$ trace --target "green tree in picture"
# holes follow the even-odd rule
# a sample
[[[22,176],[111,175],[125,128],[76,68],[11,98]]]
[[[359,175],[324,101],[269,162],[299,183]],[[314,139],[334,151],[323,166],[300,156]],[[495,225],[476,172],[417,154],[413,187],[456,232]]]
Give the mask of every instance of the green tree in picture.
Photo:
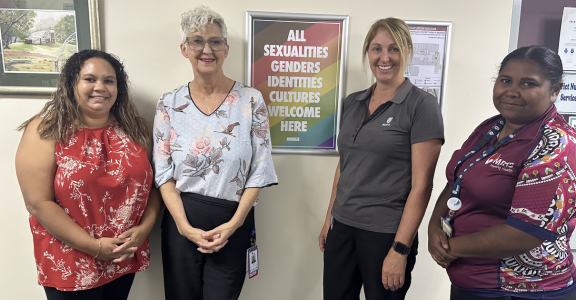
[[[14,37],[17,37],[23,40],[30,34],[30,30],[34,25],[34,19],[36,16],[36,12],[28,10],[0,10],[0,31],[3,45],[5,49],[10,49],[10,45]]]
[[[54,27],[55,33],[55,35],[57,42],[63,42],[67,39],[73,34],[74,34],[76,30],[75,25],[75,20],[74,15],[68,15],[63,17],[58,21]]]

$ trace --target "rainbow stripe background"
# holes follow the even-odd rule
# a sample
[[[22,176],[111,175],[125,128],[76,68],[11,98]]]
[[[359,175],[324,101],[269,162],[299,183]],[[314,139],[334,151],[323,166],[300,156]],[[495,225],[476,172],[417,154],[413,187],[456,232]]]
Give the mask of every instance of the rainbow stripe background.
[[[280,149],[317,149],[334,150],[336,146],[336,133],[339,93],[340,58],[342,49],[342,21],[294,21],[262,20],[254,19],[253,24],[253,56],[251,62],[251,85],[262,92],[265,101],[268,106],[309,106],[320,107],[320,118],[276,117],[269,116],[272,144],[273,148]],[[328,56],[325,58],[269,56],[264,56],[264,47],[266,45],[279,45],[328,47]],[[322,88],[306,88],[268,87],[268,76],[283,76],[322,77]],[[269,97],[271,91],[316,92],[320,93],[320,103],[272,102]],[[273,60],[282,61],[320,62],[320,73],[278,72],[272,72],[271,65]],[[281,121],[307,121],[307,132],[281,131]],[[287,41],[290,30],[304,30],[305,42]],[[290,137],[298,137],[299,141],[286,141]]]

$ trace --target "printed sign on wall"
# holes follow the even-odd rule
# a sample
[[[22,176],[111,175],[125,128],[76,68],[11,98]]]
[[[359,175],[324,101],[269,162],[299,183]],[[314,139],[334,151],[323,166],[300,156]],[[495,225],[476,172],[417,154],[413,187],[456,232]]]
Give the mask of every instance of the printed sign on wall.
[[[343,64],[345,52],[348,16],[254,12],[247,11],[247,20],[248,53],[247,62],[247,84],[257,89],[262,93],[268,109],[273,150],[274,153],[298,153],[335,154],[336,138],[338,131],[340,101],[343,96]]]
[[[563,85],[557,98],[555,104],[559,112],[567,112],[576,113],[576,73],[570,72],[565,72],[563,79]]]
[[[414,85],[433,95],[437,98],[443,112],[444,111],[446,92],[446,83],[448,66],[451,35],[452,22],[424,21],[405,21],[409,27],[413,45],[413,55],[412,60],[405,70],[405,77],[408,77]]]

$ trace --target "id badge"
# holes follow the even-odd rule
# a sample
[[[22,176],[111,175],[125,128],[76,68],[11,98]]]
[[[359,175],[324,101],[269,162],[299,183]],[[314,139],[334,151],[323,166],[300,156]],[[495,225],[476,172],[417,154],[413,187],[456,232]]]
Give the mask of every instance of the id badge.
[[[447,218],[443,217],[441,217],[441,225],[442,229],[446,234],[448,238],[451,238],[453,232],[452,227],[449,220]]]
[[[249,275],[249,279],[252,278],[258,274],[259,265],[258,260],[258,250],[257,246],[251,246],[247,251],[247,271]]]

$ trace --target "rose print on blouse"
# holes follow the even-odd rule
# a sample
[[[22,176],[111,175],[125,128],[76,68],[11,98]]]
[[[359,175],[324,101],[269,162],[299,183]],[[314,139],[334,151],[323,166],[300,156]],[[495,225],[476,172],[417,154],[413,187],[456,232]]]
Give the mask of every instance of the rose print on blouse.
[[[267,134],[269,131],[269,122],[267,116],[267,110],[265,104],[262,102],[258,108],[254,109],[256,106],[256,102],[253,96],[250,101],[253,112],[253,118],[252,129],[250,133],[252,138],[255,136],[263,140],[260,146],[268,147],[270,143],[269,139],[267,138]]]
[[[205,180],[205,176],[209,175],[212,171],[215,174],[219,174],[220,168],[219,164],[224,161],[222,158],[224,148],[230,151],[230,143],[228,142],[226,136],[220,143],[220,147],[216,148],[211,145],[209,138],[205,137],[201,138],[198,138],[191,143],[190,148],[191,154],[187,154],[186,158],[183,162],[183,164],[191,168],[183,170],[184,176],[199,177]]]
[[[209,116],[194,105],[196,100],[190,96],[190,90],[187,83],[169,93],[162,101],[156,113],[154,123],[155,142],[154,147],[154,162],[156,169],[155,182],[161,185],[171,178],[178,178],[178,185],[187,192],[194,192],[232,201],[239,201],[243,188],[249,182],[257,186],[265,186],[276,183],[277,179],[273,173],[273,165],[269,163],[271,143],[267,108],[260,92],[238,82],[221,100],[220,106]],[[172,127],[178,135],[177,143],[182,146],[178,151],[174,151],[174,146],[170,147],[169,133]],[[192,102],[185,110],[186,114],[177,113],[164,105],[175,107]],[[167,110],[171,123],[164,119],[162,109]],[[246,161],[246,167],[238,166],[240,157]],[[255,173],[254,178],[250,179],[251,169]],[[169,157],[173,158],[170,163],[166,163]],[[234,180],[230,182],[236,176],[239,183]]]
[[[235,106],[235,104],[239,102],[240,98],[240,97],[239,93],[235,90],[232,90],[227,96],[225,99],[225,103],[230,106]]]
[[[196,140],[192,142],[190,147],[190,151],[196,155],[205,154],[209,152],[212,148],[210,144],[210,140],[206,137],[202,137],[202,138]]]
[[[167,164],[172,164],[172,159],[171,154],[176,151],[181,151],[182,146],[177,143],[177,140],[179,136],[176,132],[172,126],[169,132],[169,137],[165,140],[164,133],[157,129],[155,135],[156,140],[158,145],[156,151],[157,155],[167,161]]]
[[[170,122],[170,118],[167,111],[163,101],[161,100],[160,100],[157,105],[156,110],[160,112],[162,115],[165,122],[169,124]],[[164,99],[164,95],[163,95],[161,99]]]

